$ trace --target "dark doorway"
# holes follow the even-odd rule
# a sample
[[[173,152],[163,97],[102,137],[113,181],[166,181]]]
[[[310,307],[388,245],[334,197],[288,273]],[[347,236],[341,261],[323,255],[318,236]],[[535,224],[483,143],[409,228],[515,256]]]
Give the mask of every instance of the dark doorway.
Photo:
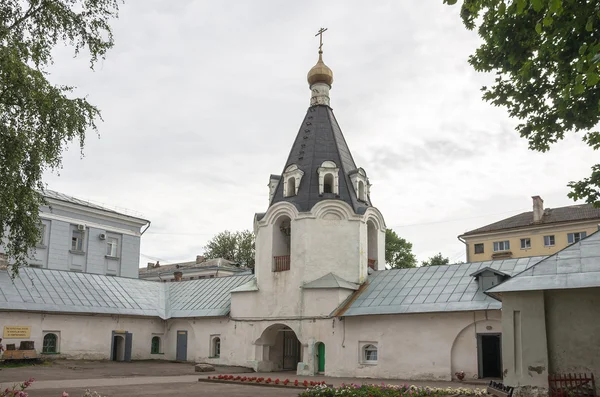
[[[131,361],[132,349],[132,333],[127,332],[123,331],[112,331],[111,352],[111,360],[116,361]]]
[[[176,360],[179,361],[187,361],[187,331],[177,331],[177,335],[176,356]]]
[[[501,334],[478,334],[478,346],[479,378],[501,378],[502,376],[501,341]]]
[[[300,357],[301,345],[299,341],[294,332],[290,329],[283,329],[283,370],[297,370],[297,365],[300,361]]]

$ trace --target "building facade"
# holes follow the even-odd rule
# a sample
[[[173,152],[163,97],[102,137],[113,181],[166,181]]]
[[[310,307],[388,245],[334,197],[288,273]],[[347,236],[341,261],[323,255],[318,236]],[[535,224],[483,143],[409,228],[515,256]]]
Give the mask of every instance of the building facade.
[[[465,243],[467,262],[474,261],[482,261],[506,258],[519,258],[533,256],[546,256],[551,255],[597,231],[600,226],[600,208],[594,208],[591,204],[587,204],[545,209],[542,198],[538,196],[533,196],[533,211],[523,213],[467,232],[458,237]]]
[[[38,350],[54,357],[109,359],[119,361],[138,359],[160,359],[242,366],[265,372],[291,370],[300,375],[322,374],[333,376],[427,380],[451,380],[456,372],[464,372],[467,379],[504,377],[509,385],[530,386],[548,371],[543,336],[562,345],[555,352],[563,363],[577,363],[570,351],[585,353],[586,343],[595,343],[597,325],[592,320],[570,335],[572,318],[579,325],[585,315],[597,318],[597,292],[582,289],[599,287],[600,233],[584,238],[552,257],[512,258],[444,266],[384,270],[385,223],[382,214],[372,205],[370,186],[365,170],[356,166],[328,100],[334,74],[323,62],[320,52],[318,62],[308,74],[312,100],[281,173],[270,177],[268,210],[255,216],[256,252],[255,274],[189,280],[169,283],[47,269],[26,269],[15,279],[0,271],[0,321],[6,345],[26,339],[35,341]],[[548,315],[540,301],[547,293],[529,289],[537,275],[548,278],[546,287],[552,289],[547,299],[558,311]],[[579,299],[586,299],[582,313],[572,304]],[[510,301],[509,293],[520,294],[525,285],[524,297]],[[567,289],[571,285],[578,289],[572,297]],[[508,375],[514,366],[519,375]],[[565,277],[565,283],[551,282]],[[507,300],[505,309],[499,299]],[[571,249],[585,247],[578,253]]]
[[[30,267],[138,278],[141,234],[149,227],[150,222],[141,218],[124,214],[57,192],[47,190],[43,193],[47,204],[40,208],[41,230],[41,239],[30,255],[30,260],[28,264]]]
[[[161,265],[158,261],[155,263],[149,262],[146,268],[139,269],[139,278],[146,280],[164,282],[170,282],[230,276],[238,274],[251,274],[252,270],[247,268],[239,267],[236,263],[223,258],[205,259],[202,255],[197,255],[195,261],[184,262]]]

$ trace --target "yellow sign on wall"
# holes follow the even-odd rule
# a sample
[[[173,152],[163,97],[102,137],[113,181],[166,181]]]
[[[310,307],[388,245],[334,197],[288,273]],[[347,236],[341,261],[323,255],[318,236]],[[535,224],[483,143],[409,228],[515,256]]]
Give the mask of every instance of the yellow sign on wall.
[[[26,339],[30,338],[31,326],[4,326],[3,339]]]

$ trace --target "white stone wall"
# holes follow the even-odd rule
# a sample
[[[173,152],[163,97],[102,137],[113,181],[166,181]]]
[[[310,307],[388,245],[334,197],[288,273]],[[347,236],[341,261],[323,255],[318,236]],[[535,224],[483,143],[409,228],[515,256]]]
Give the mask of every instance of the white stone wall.
[[[587,288],[583,289],[559,290],[545,291],[547,338],[550,373],[593,373],[597,376],[600,372],[600,288]]]
[[[326,363],[325,374],[332,376],[393,378],[402,379],[449,380],[455,372],[463,370],[470,379],[478,373],[476,333],[496,333],[500,332],[499,311],[478,312],[386,315],[338,318],[286,319],[274,319],[270,321],[256,321],[221,317],[217,318],[175,319],[165,321],[155,318],[89,315],[57,315],[15,312],[2,312],[0,316],[0,329],[7,325],[32,326],[31,340],[35,341],[36,349],[41,352],[44,331],[59,331],[61,357],[75,359],[109,359],[112,331],[123,330],[133,334],[132,359],[156,359],[175,360],[177,331],[188,331],[188,361],[241,366],[264,369],[269,358],[266,352],[276,352],[279,345],[275,342],[264,339],[265,331],[274,326],[290,326],[302,344],[302,373],[313,374],[316,367],[315,346],[319,341],[325,344]],[[374,343],[378,348],[378,361],[376,365],[361,364],[360,348],[365,342]],[[221,339],[221,354],[219,358],[211,357],[211,339],[216,336]],[[150,354],[152,336],[161,336],[161,355]],[[7,340],[2,342],[19,344],[20,340]]]
[[[133,334],[132,345],[132,359],[136,360],[149,359],[163,359],[163,355],[151,355],[151,340],[154,335],[161,335],[166,333],[164,321],[157,318],[91,315],[48,314],[16,312],[0,312],[0,329],[4,330],[4,326],[31,326],[31,337],[27,339],[35,342],[36,351],[41,352],[43,345],[43,336],[46,331],[56,331],[60,334],[59,347],[60,355],[48,355],[49,358],[86,359],[110,359],[112,331],[117,330],[124,330]],[[18,349],[21,339],[3,339],[2,345],[15,343]]]

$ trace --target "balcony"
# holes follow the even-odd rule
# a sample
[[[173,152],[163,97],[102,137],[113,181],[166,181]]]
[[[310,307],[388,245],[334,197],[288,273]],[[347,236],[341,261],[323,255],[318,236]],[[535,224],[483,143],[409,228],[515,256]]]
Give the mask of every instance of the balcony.
[[[375,270],[375,265],[377,261],[376,259],[368,259],[368,267],[372,268],[371,269]]]
[[[273,269],[274,272],[278,272],[291,270],[290,269],[290,257],[291,256],[288,255],[284,256],[274,256]]]

